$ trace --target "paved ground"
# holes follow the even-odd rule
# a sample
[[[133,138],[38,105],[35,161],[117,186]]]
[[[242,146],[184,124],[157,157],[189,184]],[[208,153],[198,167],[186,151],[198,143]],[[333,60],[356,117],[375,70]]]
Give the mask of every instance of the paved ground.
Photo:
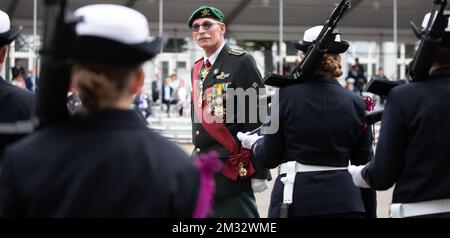
[[[377,192],[377,214],[379,218],[387,218],[389,213],[389,204],[391,199],[392,193],[392,189],[381,192]],[[263,192],[255,194],[259,212],[262,218],[267,218],[268,209],[270,201],[270,197],[273,186],[273,180],[270,183],[270,188]],[[193,146],[188,144],[183,145],[179,145],[189,154],[192,152]],[[277,178],[277,169],[272,169],[271,172],[273,178]]]

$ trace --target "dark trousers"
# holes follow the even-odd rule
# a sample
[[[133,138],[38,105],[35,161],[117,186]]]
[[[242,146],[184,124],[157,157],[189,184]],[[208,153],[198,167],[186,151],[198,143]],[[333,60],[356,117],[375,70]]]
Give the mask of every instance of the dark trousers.
[[[209,218],[259,218],[259,215],[256,204],[256,200],[252,190],[236,195],[215,198],[213,212],[207,216]]]
[[[172,104],[176,104],[178,100],[164,100],[162,101],[165,105],[166,103],[167,109],[166,111],[169,115],[170,109],[170,105]]]

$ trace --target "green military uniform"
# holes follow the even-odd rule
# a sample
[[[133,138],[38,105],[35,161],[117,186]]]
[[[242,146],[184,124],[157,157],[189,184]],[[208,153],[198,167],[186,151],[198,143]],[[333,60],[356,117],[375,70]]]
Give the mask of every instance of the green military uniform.
[[[243,51],[234,49],[230,49],[228,45],[225,45],[218,56],[208,73],[203,80],[202,91],[202,98],[206,100],[208,112],[213,111],[224,111],[223,118],[226,118],[227,110],[226,102],[228,97],[227,92],[232,88],[234,89],[241,88],[245,90],[249,88],[255,88],[258,93],[260,88],[264,88],[260,74],[252,57]],[[258,215],[252,190],[250,177],[240,178],[234,181],[226,177],[221,173],[217,173],[215,178],[216,186],[214,217],[257,217]],[[191,108],[191,113],[193,124],[193,141],[195,153],[206,153],[210,151],[218,151],[220,158],[225,162],[231,153],[206,132],[194,111],[194,107],[199,107],[198,102],[192,101]],[[251,131],[261,125],[260,119],[255,123],[248,123],[249,106],[247,100],[245,110],[236,112],[238,99],[235,99],[234,114],[234,121],[237,121],[237,113],[246,113],[246,123],[226,123],[225,125],[233,136],[240,148],[241,145],[236,136],[237,132],[242,131]],[[252,158],[253,165],[256,171],[252,178],[266,179],[270,176],[269,171],[263,167]],[[217,98],[217,94],[224,95],[222,104],[209,100],[212,96]],[[201,71],[198,78],[202,78]],[[246,206],[243,204],[253,204],[253,205]]]
[[[193,134],[194,154],[216,151],[224,163],[230,165],[231,158],[229,149],[222,145],[224,140],[228,142],[233,139],[236,143],[235,148],[241,149],[241,144],[235,135],[241,131],[250,131],[262,125],[259,119],[254,123],[249,123],[249,100],[245,102],[245,108],[237,109],[238,98],[234,99],[234,112],[231,112],[229,97],[231,89],[241,88],[245,90],[253,87],[259,95],[259,90],[264,88],[260,74],[252,57],[241,50],[232,49],[225,44],[211,68],[206,68],[201,62],[197,61],[192,74],[192,83],[200,83],[200,85],[193,85],[193,92],[191,106],[191,111]],[[248,159],[249,155],[244,157],[252,165],[256,172],[250,176],[250,168],[239,163],[240,168],[236,166],[231,166],[239,171],[239,175],[235,174],[237,179],[230,178],[227,168],[215,175],[216,188],[215,193],[214,209],[210,217],[259,217],[254,196],[251,185],[251,177],[261,179],[270,179],[270,172],[252,158]],[[199,18],[210,18],[220,22],[224,22],[224,15],[219,9],[207,6],[202,6],[193,12],[188,22],[190,29],[194,21]],[[206,113],[223,121],[218,128],[211,129],[208,125],[202,125],[197,116],[199,112]],[[238,115],[245,115],[245,123],[237,123]],[[210,133],[203,127],[207,126]],[[218,131],[225,132],[223,136]],[[218,135],[222,143],[217,140]],[[195,71],[199,75],[193,75]]]

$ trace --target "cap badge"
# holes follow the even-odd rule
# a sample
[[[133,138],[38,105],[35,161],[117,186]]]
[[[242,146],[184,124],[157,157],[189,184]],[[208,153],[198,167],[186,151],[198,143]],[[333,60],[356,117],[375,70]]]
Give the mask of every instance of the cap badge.
[[[203,9],[205,10],[201,11],[202,15],[201,16],[203,17],[211,15],[210,14],[208,9]]]

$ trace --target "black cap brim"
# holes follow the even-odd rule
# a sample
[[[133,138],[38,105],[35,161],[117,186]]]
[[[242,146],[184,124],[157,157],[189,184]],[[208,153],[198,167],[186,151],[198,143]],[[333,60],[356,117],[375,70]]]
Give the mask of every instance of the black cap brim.
[[[9,31],[0,34],[0,46],[8,45],[13,41],[16,39],[23,27],[21,26],[12,26]]]
[[[335,42],[332,42],[328,50],[327,49],[327,53],[334,53],[338,54],[346,52],[350,45],[349,42],[345,41],[338,42],[334,41]],[[292,42],[293,47],[300,51],[307,52],[308,48],[312,45],[312,42],[306,42],[302,40],[302,41],[297,42],[299,41]]]
[[[162,37],[157,37],[151,41],[139,44],[133,44],[131,45],[103,38],[91,36],[80,36],[77,41],[73,50],[72,55],[75,60],[116,64],[122,64],[133,65],[141,63],[151,59],[159,53],[165,41],[164,41]]]

